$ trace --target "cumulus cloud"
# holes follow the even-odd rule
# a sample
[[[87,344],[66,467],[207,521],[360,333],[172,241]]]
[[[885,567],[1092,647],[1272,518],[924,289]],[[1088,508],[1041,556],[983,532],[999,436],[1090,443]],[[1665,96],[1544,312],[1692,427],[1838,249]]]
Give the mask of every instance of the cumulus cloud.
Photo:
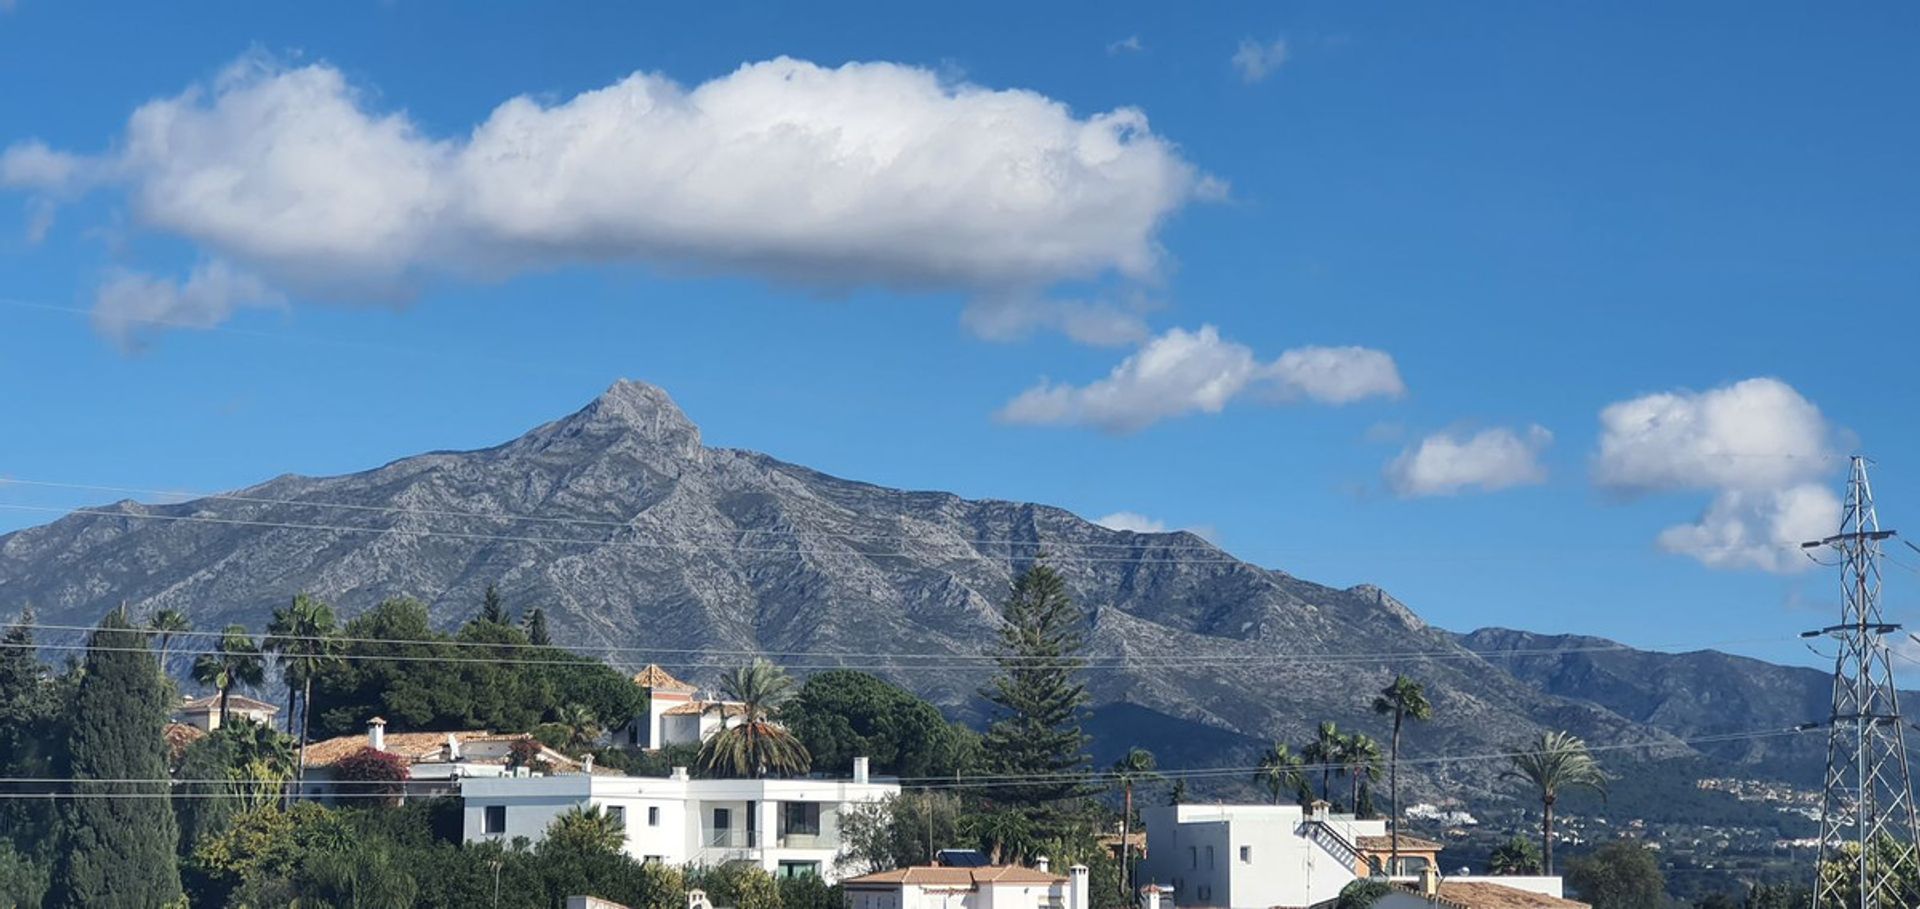
[[[1834,467],[1833,429],[1817,407],[1784,381],[1757,377],[1703,392],[1679,391],[1654,394],[1610,405],[1601,412],[1601,436],[1593,473],[1596,485],[1623,495],[1682,490],[1711,491],[1714,495],[1697,522],[1668,528],[1657,537],[1664,551],[1687,555],[1715,568],[1753,568],[1784,573],[1811,565],[1796,551],[1798,542],[1827,535],[1837,528],[1842,505],[1826,479]]]
[[[1697,523],[1670,527],[1661,532],[1656,542],[1665,551],[1692,557],[1714,568],[1752,568],[1775,572],[1794,572],[1813,564],[1801,554],[1799,543],[1828,536],[1839,526],[1843,506],[1833,491],[1823,484],[1803,484],[1776,491],[1724,490],[1717,495]]]
[[[1260,82],[1279,69],[1289,58],[1288,43],[1281,37],[1268,42],[1261,42],[1251,38],[1241,40],[1230,62],[1241,76],[1243,81],[1250,84]]]
[[[1405,389],[1392,358],[1379,351],[1356,347],[1308,347],[1288,351],[1273,362],[1260,362],[1248,347],[1222,338],[1215,327],[1208,324],[1193,332],[1175,328],[1151,340],[1116,366],[1106,378],[1081,386],[1042,381],[1005,405],[998,414],[1004,422],[1033,425],[1085,425],[1116,433],[1135,432],[1161,420],[1194,412],[1218,413],[1236,398],[1248,393],[1274,404],[1302,399],[1338,405],[1369,397],[1396,397]]]
[[[1544,482],[1547,474],[1538,457],[1552,441],[1551,431],[1534,424],[1521,433],[1507,428],[1490,428],[1466,437],[1445,433],[1431,435],[1406,450],[1387,465],[1384,476],[1395,493],[1406,498],[1453,495],[1467,489],[1491,491]]]
[[[248,57],[206,85],[137,108],[112,153],[86,159],[33,142],[15,144],[0,159],[0,181],[52,193],[87,178],[122,188],[141,224],[183,238],[282,289],[332,300],[395,299],[434,279],[499,279],[519,272],[577,262],[634,262],[681,270],[742,273],[827,290],[877,286],[1015,296],[1082,279],[1154,280],[1162,264],[1156,232],[1175,209],[1218,189],[1130,107],[1082,116],[1040,93],[954,84],[925,69],[889,63],[852,63],[832,69],[785,57],[754,64],[693,87],[645,72],[553,103],[524,96],[506,100],[463,136],[434,136],[402,111],[382,109],[332,65],[288,66]]]
[[[255,277],[235,270],[224,262],[215,261],[197,266],[183,283],[127,270],[112,274],[98,290],[91,316],[94,326],[125,349],[141,347],[156,330],[165,327],[206,328],[222,323],[236,308],[277,306],[283,302],[281,296]]]

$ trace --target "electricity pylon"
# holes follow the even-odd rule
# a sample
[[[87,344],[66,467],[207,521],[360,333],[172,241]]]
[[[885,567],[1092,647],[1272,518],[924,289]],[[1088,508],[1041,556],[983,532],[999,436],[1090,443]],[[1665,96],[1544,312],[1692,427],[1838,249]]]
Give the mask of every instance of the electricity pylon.
[[[1802,544],[1805,549],[1830,549],[1839,555],[1843,578],[1841,623],[1807,634],[1832,637],[1840,644],[1835,666],[1819,847],[1815,870],[1815,909],[1909,909],[1920,904],[1920,895],[1909,891],[1920,839],[1904,734],[1886,636],[1900,629],[1884,620],[1880,604],[1882,543],[1896,534],[1879,526],[1864,457],[1852,457],[1847,497],[1838,534]]]

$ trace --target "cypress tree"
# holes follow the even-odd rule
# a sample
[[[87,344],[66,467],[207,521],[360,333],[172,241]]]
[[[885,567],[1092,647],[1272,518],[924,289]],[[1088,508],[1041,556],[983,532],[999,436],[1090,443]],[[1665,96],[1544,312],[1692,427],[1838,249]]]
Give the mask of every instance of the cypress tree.
[[[36,654],[32,629],[36,617],[29,607],[0,640],[0,777],[15,779],[45,778],[53,774],[53,750],[47,743],[57,733],[58,706],[50,671]],[[50,854],[48,830],[51,814],[50,805],[38,799],[0,798],[0,845],[10,842],[16,852],[42,857]],[[0,792],[32,791],[30,785],[0,782]]]
[[[489,583],[484,590],[482,608],[478,617],[481,621],[497,625],[505,626],[510,624],[510,618],[503,598],[493,583]]]
[[[1084,615],[1071,599],[1060,576],[1045,564],[1035,564],[1017,578],[1004,610],[997,658],[999,673],[981,695],[993,705],[993,719],[985,735],[984,747],[993,774],[1020,779],[1020,784],[996,787],[988,793],[993,802],[1019,807],[1034,822],[1036,833],[1043,840],[1068,802],[1086,795],[1085,785],[1069,776],[1089,769],[1082,723],[1088,696],[1080,675],[1084,639],[1081,631]]]
[[[525,633],[530,644],[537,646],[549,646],[552,642],[543,608],[536,607],[529,612],[525,621]]]
[[[181,885],[175,860],[176,822],[166,797],[168,770],[163,736],[169,697],[143,633],[134,630],[118,610],[105,618],[93,634],[69,712],[71,723],[64,762],[74,797],[61,801],[61,844],[46,905],[50,907],[163,907],[180,899]],[[158,783],[111,783],[94,781],[152,780]]]

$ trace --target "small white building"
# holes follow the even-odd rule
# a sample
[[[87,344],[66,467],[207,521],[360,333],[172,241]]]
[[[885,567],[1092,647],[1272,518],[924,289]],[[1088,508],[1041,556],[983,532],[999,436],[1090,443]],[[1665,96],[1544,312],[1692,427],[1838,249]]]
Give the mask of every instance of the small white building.
[[[369,721],[366,735],[341,736],[308,744],[306,751],[307,782],[303,797],[322,802],[351,801],[363,795],[333,781],[337,763],[368,748],[396,756],[408,767],[408,780],[399,788],[405,797],[434,797],[454,794],[464,779],[545,773],[580,773],[584,768],[580,762],[543,745],[526,733],[497,733],[478,731],[387,733],[385,720],[376,716]],[[521,751],[525,762],[516,761],[516,747]]]
[[[199,697],[185,697],[172,715],[173,722],[197,728],[205,732],[212,732],[220,727],[220,697],[216,694]],[[229,693],[227,713],[230,719],[244,719],[266,726],[272,726],[279,711],[275,705],[237,693]]]
[[[1260,909],[1311,906],[1337,897],[1343,888],[1369,870],[1369,848],[1387,834],[1385,820],[1358,820],[1351,815],[1331,814],[1321,802],[1311,811],[1293,805],[1219,805],[1189,804],[1141,809],[1148,836],[1147,855],[1136,864],[1135,879],[1141,883],[1162,885],[1175,905]]]
[[[623,851],[637,860],[708,866],[747,860],[780,877],[814,874],[832,883],[835,879],[834,866],[844,853],[839,818],[857,805],[878,801],[901,792],[897,781],[869,779],[866,758],[857,758],[853,779],[693,779],[680,767],[668,778],[604,776],[585,773],[464,780],[460,786],[464,805],[464,839],[468,842],[510,842],[520,836],[537,843],[557,816],[574,807],[596,807],[610,813],[626,830]]]
[[[878,872],[843,880],[847,909],[1089,909],[1088,868],[1075,864],[1066,877],[1050,873],[1044,859],[1034,868],[1011,866],[962,867],[921,866]]]
[[[1403,884],[1399,890],[1386,894],[1373,904],[1375,909],[1591,909],[1590,904],[1563,898],[1559,878],[1456,877],[1444,879],[1430,869],[1413,882]]]
[[[633,677],[633,682],[647,694],[647,711],[613,733],[614,743],[645,749],[657,749],[676,744],[699,744],[721,729],[738,725],[742,704],[736,702],[701,696],[698,687],[678,679],[657,664],[650,664]]]

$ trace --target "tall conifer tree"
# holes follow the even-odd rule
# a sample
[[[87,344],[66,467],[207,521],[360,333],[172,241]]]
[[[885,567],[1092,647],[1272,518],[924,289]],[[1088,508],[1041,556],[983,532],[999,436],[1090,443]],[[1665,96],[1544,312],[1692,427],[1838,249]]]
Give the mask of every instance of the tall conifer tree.
[[[1061,577],[1045,564],[1035,564],[1017,578],[1005,607],[997,657],[1000,672],[981,694],[995,707],[983,746],[994,774],[1009,778],[1010,783],[989,792],[995,803],[1021,807],[1043,839],[1073,801],[1088,794],[1084,784],[1070,775],[1088,770],[1087,737],[1081,726],[1089,698],[1081,677],[1084,615],[1071,599]]]
[[[170,700],[143,633],[132,628],[118,610],[108,615],[94,633],[68,714],[70,727],[64,763],[74,796],[60,803],[61,844],[46,905],[52,909],[95,907],[142,909],[165,906],[178,900],[182,889],[175,860],[176,822],[165,795],[168,772],[163,732]],[[137,780],[155,783],[103,782]]]

